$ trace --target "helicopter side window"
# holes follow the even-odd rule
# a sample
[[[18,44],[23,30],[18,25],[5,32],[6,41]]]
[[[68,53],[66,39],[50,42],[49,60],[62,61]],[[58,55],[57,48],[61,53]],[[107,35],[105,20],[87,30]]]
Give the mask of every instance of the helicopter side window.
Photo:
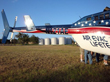
[[[109,13],[106,13],[105,15],[105,19],[109,19]]]
[[[104,14],[100,15],[100,20],[103,20],[104,19],[104,15],[102,15]]]
[[[91,17],[89,17],[85,20],[90,21],[91,19]]]
[[[98,16],[96,16],[95,15],[94,20],[98,20]]]

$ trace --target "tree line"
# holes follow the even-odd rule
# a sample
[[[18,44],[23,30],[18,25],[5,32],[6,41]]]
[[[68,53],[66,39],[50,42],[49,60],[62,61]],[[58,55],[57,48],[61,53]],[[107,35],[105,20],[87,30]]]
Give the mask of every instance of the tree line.
[[[39,42],[39,38],[34,35],[33,34],[30,38],[28,34],[19,33],[16,35],[15,36],[17,39],[14,38],[11,43],[10,40],[7,40],[6,43],[9,44],[13,43],[14,44],[23,44],[21,45],[28,44],[38,44]],[[0,44],[2,41],[2,39],[0,39]]]

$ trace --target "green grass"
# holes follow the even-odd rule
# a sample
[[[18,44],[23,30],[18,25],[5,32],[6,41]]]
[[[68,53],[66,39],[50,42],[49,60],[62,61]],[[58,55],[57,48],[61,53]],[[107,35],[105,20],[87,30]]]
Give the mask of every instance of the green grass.
[[[66,45],[58,46],[60,45],[54,46],[49,46],[28,45],[24,46],[0,46],[0,82],[109,82],[110,80],[110,66],[104,66],[103,63],[103,59],[101,56],[100,59],[101,61],[98,63],[97,64],[94,57],[93,59],[93,65],[86,64],[82,63],[80,63],[79,58],[79,47],[70,45]],[[108,62],[110,65],[110,58]]]

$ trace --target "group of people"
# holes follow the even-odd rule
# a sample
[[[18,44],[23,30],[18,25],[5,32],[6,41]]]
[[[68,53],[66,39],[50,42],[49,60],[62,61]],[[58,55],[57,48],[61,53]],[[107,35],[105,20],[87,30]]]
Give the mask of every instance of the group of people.
[[[92,56],[95,54],[96,56],[96,62],[98,63],[99,62],[99,58],[100,54],[99,53],[94,53],[94,52],[86,50],[85,50],[80,47],[80,60],[81,62],[85,62],[86,65],[88,61],[89,58],[89,64],[90,64],[94,63],[92,61]],[[104,63],[104,65],[108,65],[108,61],[107,63],[108,59],[108,55],[104,55],[103,53],[104,59],[103,57]],[[84,61],[83,58],[83,54],[84,56]]]

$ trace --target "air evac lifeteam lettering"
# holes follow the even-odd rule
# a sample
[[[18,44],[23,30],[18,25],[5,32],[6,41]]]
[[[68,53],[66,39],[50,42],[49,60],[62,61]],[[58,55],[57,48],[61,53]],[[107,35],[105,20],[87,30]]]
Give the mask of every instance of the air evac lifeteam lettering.
[[[82,35],[84,40],[85,40],[89,41],[92,46],[94,47],[98,47],[98,46],[102,48],[110,48],[110,46],[108,42],[105,38],[105,36],[93,36],[95,35],[91,36],[87,35]]]

